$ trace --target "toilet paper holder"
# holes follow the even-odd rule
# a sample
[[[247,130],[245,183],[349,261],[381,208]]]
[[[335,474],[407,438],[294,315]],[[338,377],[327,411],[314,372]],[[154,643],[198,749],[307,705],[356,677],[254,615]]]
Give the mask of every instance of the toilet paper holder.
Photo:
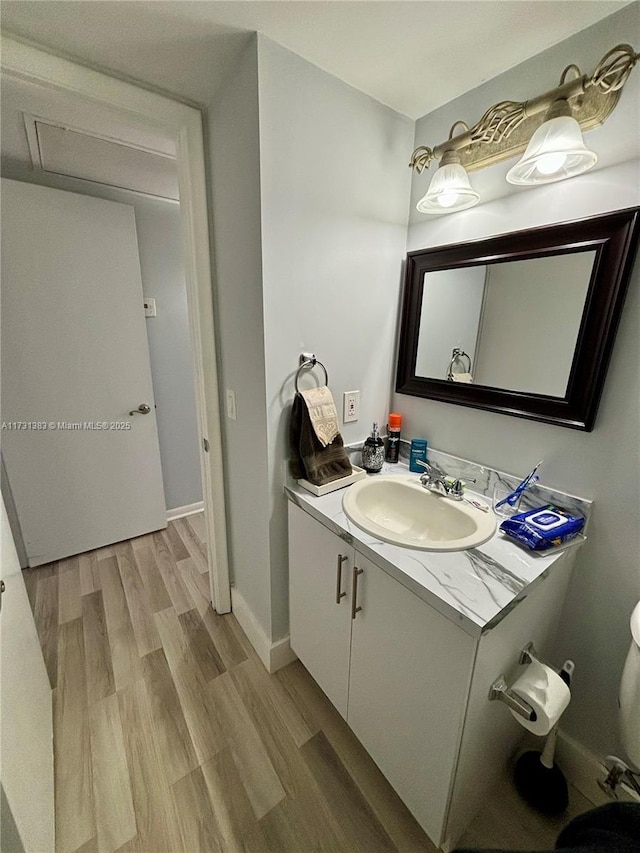
[[[537,718],[536,712],[527,702],[511,691],[506,681],[505,677],[501,674],[492,684],[489,691],[489,700],[500,700],[512,710],[530,722],[535,722]],[[532,642],[529,642],[520,652],[518,661],[520,665],[529,664],[534,661],[542,662],[539,658]]]
[[[520,652],[518,661],[520,665],[529,664],[535,661],[543,663],[538,655],[532,642],[529,642]]]
[[[534,722],[538,719],[535,710],[525,701],[511,691],[503,675],[500,675],[493,683],[489,691],[489,700],[500,700],[510,708],[525,719]]]

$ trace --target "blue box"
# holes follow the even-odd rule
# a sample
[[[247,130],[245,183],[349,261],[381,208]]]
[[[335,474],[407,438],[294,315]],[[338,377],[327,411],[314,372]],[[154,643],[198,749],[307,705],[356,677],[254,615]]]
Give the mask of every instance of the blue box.
[[[424,473],[424,468],[417,464],[417,460],[427,461],[427,454],[428,444],[427,440],[414,438],[411,442],[409,467],[410,471],[417,473]]]

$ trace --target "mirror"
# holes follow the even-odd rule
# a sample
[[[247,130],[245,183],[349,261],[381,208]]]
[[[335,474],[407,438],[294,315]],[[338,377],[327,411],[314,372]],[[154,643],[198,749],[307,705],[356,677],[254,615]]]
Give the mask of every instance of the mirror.
[[[592,429],[638,240],[639,208],[573,222],[518,232],[485,240],[415,251],[407,256],[404,299],[396,390],[401,393],[471,406],[585,430]]]
[[[426,272],[423,281],[422,307],[418,333],[416,375],[434,379],[447,379],[511,390],[561,397],[565,395],[596,253],[591,250],[560,255]]]

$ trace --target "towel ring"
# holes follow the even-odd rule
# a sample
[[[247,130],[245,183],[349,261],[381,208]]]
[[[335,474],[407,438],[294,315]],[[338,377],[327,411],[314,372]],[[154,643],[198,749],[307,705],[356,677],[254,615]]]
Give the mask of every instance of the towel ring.
[[[468,370],[465,372],[471,373],[471,359],[469,355],[463,350],[459,348],[454,348],[452,351],[452,355],[447,372],[447,381],[453,381],[453,366],[456,361],[461,358],[466,358],[468,362]]]
[[[328,385],[328,373],[326,367],[317,359],[313,358],[302,362],[297,370],[295,378],[295,387],[296,393],[299,393],[298,380],[302,371],[306,370],[310,370],[317,365],[323,369],[325,376],[325,385]]]

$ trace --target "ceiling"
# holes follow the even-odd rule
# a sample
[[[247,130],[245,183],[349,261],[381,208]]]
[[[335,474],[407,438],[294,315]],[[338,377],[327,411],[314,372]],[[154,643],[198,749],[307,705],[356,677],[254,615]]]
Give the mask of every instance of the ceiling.
[[[172,0],[132,2],[125,0],[2,0],[2,26],[5,31],[97,68],[107,70],[197,104],[208,105],[253,31],[260,32],[373,98],[412,118],[418,118],[627,5],[628,0],[414,0],[231,0]]]

